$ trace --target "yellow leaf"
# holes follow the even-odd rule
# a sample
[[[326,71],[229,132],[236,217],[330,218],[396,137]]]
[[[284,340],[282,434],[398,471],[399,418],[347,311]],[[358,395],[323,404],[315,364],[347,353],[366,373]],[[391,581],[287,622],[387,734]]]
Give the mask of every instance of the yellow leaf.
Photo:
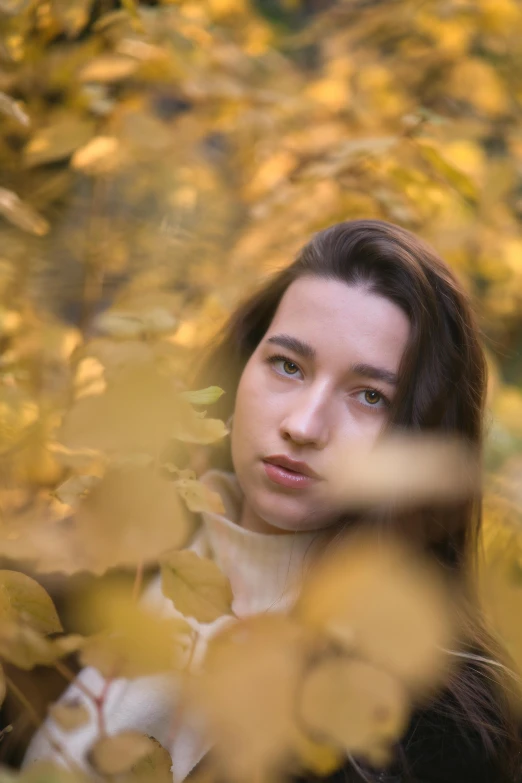
[[[144,757],[151,754],[154,750],[153,741],[148,737],[135,731],[129,731],[114,735],[100,738],[92,747],[88,755],[89,761],[96,771],[104,775],[117,775],[128,772],[132,767]]]
[[[232,614],[231,606],[233,598],[229,580],[212,560],[200,557],[190,550],[171,553],[163,558],[161,567],[162,589],[165,596],[172,600],[176,609],[186,616],[193,617],[200,622],[209,623],[226,614]]]
[[[515,668],[515,677],[510,679],[510,687],[506,690],[506,694],[511,701],[515,703],[519,711],[522,709],[522,627],[519,621],[522,611],[522,592],[520,581],[515,575],[520,572],[520,565],[514,567],[511,558],[506,554],[492,560],[481,568],[479,583],[479,595],[482,608],[490,629],[500,641],[509,658],[508,665]]]
[[[154,747],[152,751],[138,760],[129,771],[123,774],[119,779],[119,783],[156,783],[172,783],[173,775],[171,771],[172,763],[171,757],[167,750],[154,738],[150,737]]]
[[[84,82],[97,82],[108,83],[120,81],[125,79],[132,75],[140,65],[135,59],[124,56],[110,54],[97,57],[88,62],[79,73],[80,80]]]
[[[371,755],[376,750],[380,755],[384,745],[391,749],[393,743],[399,740],[406,728],[409,715],[407,692],[402,684],[390,674],[366,662],[345,657],[333,657],[322,661],[311,669],[305,677],[299,697],[299,713],[305,724],[315,735],[324,736],[353,754]]]
[[[449,94],[478,107],[482,111],[491,114],[499,114],[507,109],[507,95],[506,90],[497,72],[490,64],[478,58],[459,59],[447,83]]]
[[[0,620],[7,620],[20,621],[27,624],[35,631],[46,634],[62,631],[62,626],[51,598],[42,586],[32,578],[20,572],[7,570],[0,570]]]
[[[96,327],[100,333],[116,338],[134,338],[173,333],[177,329],[178,319],[165,309],[158,307],[145,312],[140,313],[126,312],[122,310],[113,310],[102,314],[96,320]]]
[[[295,609],[297,617],[310,626],[316,628],[366,660],[400,678],[411,687],[422,690],[440,682],[447,673],[448,662],[441,648],[448,648],[453,643],[455,610],[458,605],[458,595],[453,595],[451,601],[440,576],[429,563],[421,560],[395,542],[367,534],[350,537],[345,544],[318,564],[305,583]]]
[[[71,506],[76,506],[87,494],[89,490],[99,482],[100,477],[93,475],[76,475],[71,477],[61,484],[53,493],[61,502]]]
[[[122,158],[120,144],[117,138],[108,136],[97,136],[89,141],[86,145],[76,150],[71,159],[71,168],[95,174],[110,172],[115,171],[122,162]]]
[[[7,686],[6,685],[5,675],[3,667],[0,666],[0,705],[3,704],[3,703],[5,699]]]
[[[174,484],[185,501],[189,509],[196,513],[205,511],[220,514],[225,513],[225,508],[221,497],[218,492],[214,492],[197,480],[185,478],[175,480]]]
[[[299,763],[303,768],[323,777],[329,776],[343,764],[344,760],[344,753],[333,743],[321,743],[312,739],[302,732],[296,732],[294,744],[294,751],[297,757]]]
[[[21,102],[16,101],[4,92],[0,91],[0,112],[8,116],[13,118],[22,125],[28,127],[30,124],[30,119],[20,103]]]
[[[477,200],[477,184],[465,171],[455,166],[444,154],[444,150],[432,143],[424,140],[418,144],[421,154],[446,181],[459,192],[459,194],[469,201],[474,202]]]
[[[472,178],[476,182],[482,182],[484,175],[486,162],[484,153],[480,146],[475,142],[465,139],[458,139],[441,145],[441,151],[446,161]]]
[[[507,431],[512,432],[522,438],[522,392],[517,386],[505,385],[498,390],[493,403],[493,413],[497,419]]]
[[[63,766],[59,761],[45,759],[33,762],[21,771],[12,771],[5,767],[2,770],[0,778],[1,783],[43,783],[44,780],[47,783],[89,783],[90,779],[83,771],[78,768],[73,771]]]
[[[77,650],[83,644],[83,637],[76,635],[72,635],[53,640],[48,639],[29,626],[5,620],[0,626],[0,656],[20,668],[29,670],[38,665],[51,665],[57,660]]]
[[[63,27],[68,37],[73,38],[83,29],[88,22],[93,0],[51,0],[52,11],[53,15]]]
[[[286,151],[280,151],[271,156],[260,165],[252,180],[248,184],[247,190],[246,194],[248,198],[257,198],[274,188],[286,179],[297,163],[297,158],[293,153]]]
[[[193,391],[189,391],[180,393],[180,397],[186,400],[193,405],[210,405],[214,403],[225,393],[224,390],[217,386],[211,386],[204,389]]]
[[[29,167],[60,160],[68,157],[78,148],[85,144],[91,137],[93,129],[92,122],[71,116],[61,119],[37,132],[30,140],[24,151],[24,163]]]
[[[171,380],[161,375],[153,363],[137,362],[131,365],[122,367],[112,374],[104,394],[84,397],[77,401],[66,415],[56,439],[69,448],[90,448],[113,453],[124,451],[149,453],[156,456],[169,439],[179,431],[190,436],[192,429],[190,425],[194,415],[189,403],[180,399]],[[196,422],[195,433],[202,427]]]
[[[272,613],[252,617],[240,621],[211,638],[202,671],[188,686],[189,699],[208,722],[211,738],[215,743],[213,753],[226,780],[237,781],[248,780],[252,770],[256,770],[256,781],[273,780],[274,769],[282,770],[290,758],[294,761],[302,744],[302,737],[296,738],[302,724],[297,722],[296,709],[297,692],[308,652],[306,632],[287,616]]]
[[[193,531],[193,525],[172,483],[160,476],[152,466],[131,464],[111,468],[80,503],[76,513],[76,543],[81,546],[84,553],[94,563],[105,564],[105,568],[121,565],[133,565],[153,562],[167,550],[184,546]]]
[[[468,497],[477,489],[480,476],[480,471],[477,452],[466,442],[454,436],[430,435],[422,433],[397,433],[381,437],[375,444],[369,445],[361,440],[355,449],[352,444],[348,450],[342,443],[332,451],[325,472],[330,482],[332,497],[337,498],[340,508],[372,506],[378,503],[392,503],[405,508],[425,502],[441,503],[448,500]]]
[[[337,111],[347,108],[349,104],[350,95],[349,84],[345,78],[335,78],[331,77],[317,80],[311,83],[306,89],[305,94],[316,102],[324,105],[330,109]]]
[[[49,230],[49,223],[35,210],[29,205],[21,200],[15,193],[4,188],[0,188],[0,213],[13,224],[27,232],[40,236],[47,234]]]
[[[86,706],[79,701],[68,701],[70,702],[56,703],[51,705],[48,712],[51,718],[65,731],[72,731],[86,724],[90,719],[90,713]]]
[[[164,606],[160,611],[136,604],[128,590],[105,588],[86,596],[82,609],[89,621],[103,630],[87,639],[82,647],[81,660],[84,666],[94,666],[107,678],[118,676],[131,678],[159,673],[179,672],[186,665],[193,638],[193,630],[183,618],[169,614]],[[175,688],[175,680],[165,681],[167,686]]]
[[[231,434],[222,420],[218,419],[200,418],[192,411],[190,415],[183,422],[179,421],[175,429],[172,433],[173,437],[185,442],[191,443],[206,444],[213,443]]]

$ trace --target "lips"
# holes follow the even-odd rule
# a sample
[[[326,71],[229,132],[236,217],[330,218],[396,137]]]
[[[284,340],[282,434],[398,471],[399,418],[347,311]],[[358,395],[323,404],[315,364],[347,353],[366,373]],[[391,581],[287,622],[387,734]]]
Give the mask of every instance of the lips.
[[[318,474],[305,462],[294,460],[284,455],[274,455],[264,459],[265,462],[278,466],[297,474],[307,476],[311,478],[319,478]]]

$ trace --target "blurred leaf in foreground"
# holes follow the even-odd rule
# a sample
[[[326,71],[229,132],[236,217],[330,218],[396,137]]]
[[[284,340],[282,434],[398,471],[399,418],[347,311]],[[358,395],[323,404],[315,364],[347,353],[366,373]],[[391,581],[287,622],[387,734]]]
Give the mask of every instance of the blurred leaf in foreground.
[[[343,546],[326,555],[324,561],[318,564],[305,583],[295,609],[296,615],[304,623],[320,630],[347,650],[401,679],[409,688],[423,690],[439,684],[447,673],[447,661],[442,649],[451,646],[455,633],[452,613],[459,596],[450,596],[441,577],[432,564],[421,559],[398,543],[381,536],[351,535]]]
[[[96,592],[87,597],[83,607],[86,616],[95,626],[104,629],[85,640],[81,653],[82,664],[95,666],[106,677],[134,677],[166,672],[179,672],[183,667],[192,644],[193,631],[183,618],[163,612],[137,605],[130,595],[121,589],[105,589],[102,593]]]
[[[49,230],[49,223],[33,207],[21,200],[17,194],[4,188],[0,188],[0,213],[9,221],[23,230],[38,236],[44,236]]]

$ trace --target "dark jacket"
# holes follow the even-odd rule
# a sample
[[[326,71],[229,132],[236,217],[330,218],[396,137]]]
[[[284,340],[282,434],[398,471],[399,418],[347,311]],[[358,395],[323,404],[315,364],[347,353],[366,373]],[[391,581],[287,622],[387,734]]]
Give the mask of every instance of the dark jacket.
[[[395,762],[385,770],[372,769],[357,760],[354,766],[350,760],[331,775],[321,778],[314,775],[298,775],[287,779],[289,783],[379,783],[522,783],[522,762],[512,763],[518,755],[519,744],[512,745],[500,734],[498,739],[494,739],[490,748],[486,746],[478,730],[472,727],[469,722],[454,711],[456,704],[447,692],[434,706],[414,713],[405,736],[395,749]],[[196,782],[203,767],[213,764],[210,753],[204,757],[187,778],[187,783]],[[218,776],[217,783],[228,783]],[[510,766],[516,767],[516,771],[508,771]]]
[[[447,691],[432,707],[414,712],[405,736],[395,749],[395,762],[386,770],[375,770],[362,766],[359,773],[349,761],[327,778],[322,778],[323,783],[366,783],[370,781],[377,783],[522,783],[522,763],[520,759],[520,742],[511,743],[501,734],[487,747],[479,731],[460,715],[454,698]],[[294,779],[294,783],[301,783],[319,780],[315,777],[303,776]],[[496,720],[495,716],[489,715],[490,719]]]

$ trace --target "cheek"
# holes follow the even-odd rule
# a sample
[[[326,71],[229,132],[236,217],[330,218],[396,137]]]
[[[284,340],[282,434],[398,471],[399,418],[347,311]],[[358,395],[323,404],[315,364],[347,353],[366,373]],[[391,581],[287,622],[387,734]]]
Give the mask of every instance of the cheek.
[[[252,441],[262,426],[263,414],[266,410],[266,406],[263,402],[264,396],[255,372],[250,369],[246,368],[241,377],[237,390],[235,402],[231,441],[233,452],[238,454],[248,448],[248,443]]]

